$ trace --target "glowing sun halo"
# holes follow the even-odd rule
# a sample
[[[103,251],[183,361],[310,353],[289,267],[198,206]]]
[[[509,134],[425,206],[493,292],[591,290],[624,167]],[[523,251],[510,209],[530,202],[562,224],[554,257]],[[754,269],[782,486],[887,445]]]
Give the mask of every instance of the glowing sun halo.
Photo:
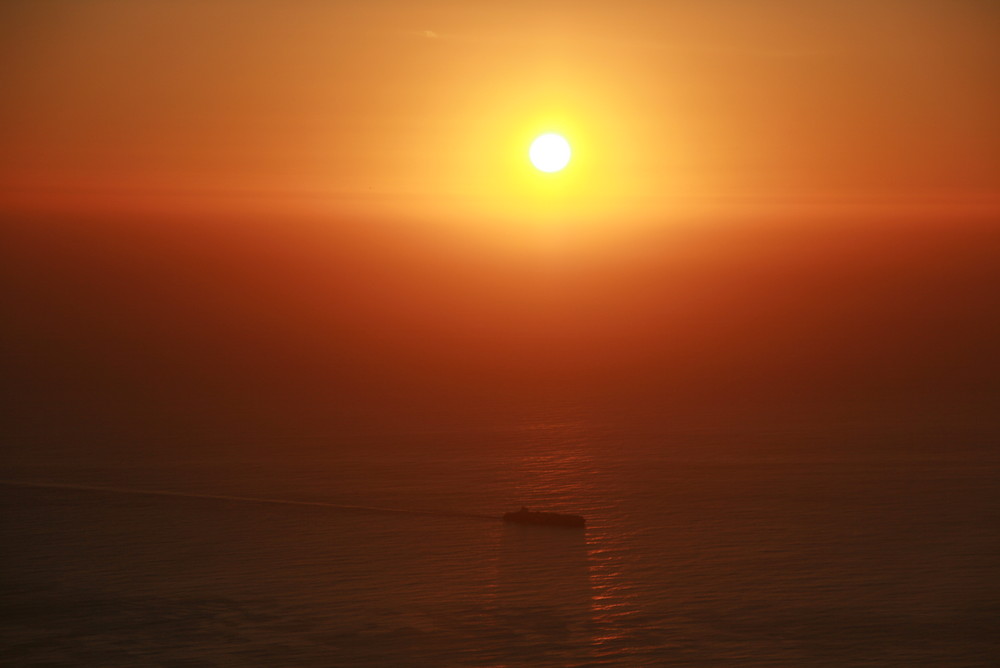
[[[571,149],[567,140],[559,134],[549,133],[539,136],[532,143],[529,149],[529,158],[532,164],[540,171],[550,173],[557,172],[565,168],[571,159]]]

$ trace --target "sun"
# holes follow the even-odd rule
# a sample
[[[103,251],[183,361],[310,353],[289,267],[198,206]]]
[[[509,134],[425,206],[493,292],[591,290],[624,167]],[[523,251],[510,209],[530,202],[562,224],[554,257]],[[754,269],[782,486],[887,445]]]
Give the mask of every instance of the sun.
[[[539,136],[532,143],[529,149],[529,158],[531,162],[538,170],[548,173],[552,173],[560,171],[568,165],[572,154],[571,148],[568,142],[563,136],[553,133],[547,133]]]

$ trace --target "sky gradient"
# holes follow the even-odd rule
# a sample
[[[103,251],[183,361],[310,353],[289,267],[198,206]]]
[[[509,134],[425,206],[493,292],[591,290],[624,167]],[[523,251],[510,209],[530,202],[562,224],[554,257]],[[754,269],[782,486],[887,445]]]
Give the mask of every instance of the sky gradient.
[[[141,2],[34,0],[0,6],[0,146],[5,349],[13,418],[22,432],[163,424],[175,430],[266,423],[303,430],[359,414],[450,412],[459,404],[581,399],[685,416],[704,406],[749,414],[789,414],[806,405],[832,416],[858,410],[910,420],[937,412],[985,426],[999,404],[1000,258],[1000,11],[990,2],[506,2]],[[565,134],[575,157],[564,172],[541,175],[526,159],[530,139],[547,130]]]
[[[704,213],[849,208],[913,211],[930,205],[949,210],[996,210],[1000,175],[1000,93],[993,82],[1000,62],[1000,12],[991,3],[976,1],[777,2],[445,2],[146,2],[42,0],[4,3],[0,178],[6,200],[87,200],[90,206],[168,207],[207,205],[206,198],[224,207],[304,207],[329,213],[513,220],[647,219]],[[530,138],[546,130],[559,130],[574,143],[575,164],[558,179],[540,180],[525,159]]]

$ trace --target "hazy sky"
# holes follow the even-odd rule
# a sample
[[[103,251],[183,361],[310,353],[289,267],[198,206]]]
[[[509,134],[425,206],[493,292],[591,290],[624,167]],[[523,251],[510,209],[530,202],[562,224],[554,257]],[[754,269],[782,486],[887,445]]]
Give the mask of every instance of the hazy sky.
[[[1000,9],[992,2],[971,0],[572,2],[480,2],[199,0],[7,0],[0,11],[4,67],[0,77],[0,180],[5,200],[31,198],[26,192],[86,191],[93,206],[142,193],[239,193],[245,201],[276,196],[289,205],[297,197],[325,211],[434,217],[657,217],[677,212],[800,204],[911,207],[944,197],[948,207],[995,207],[1000,179]],[[541,181],[525,160],[527,143],[542,130],[563,131],[574,145],[576,159],[559,180]]]
[[[677,414],[698,403],[780,411],[809,402],[832,414],[851,407],[910,406],[907,419],[957,407],[992,411],[1000,400],[1000,292],[1000,4],[969,0],[575,2],[170,0],[7,0],[0,5],[0,242],[9,409],[25,429],[104,429],[154,418],[181,432],[195,424],[253,425],[272,419],[291,429],[364,407],[380,420],[409,403],[449,413],[452,402],[479,396],[484,404],[591,396]],[[527,144],[542,131],[561,131],[573,145],[574,159],[565,171],[546,177],[527,163]]]

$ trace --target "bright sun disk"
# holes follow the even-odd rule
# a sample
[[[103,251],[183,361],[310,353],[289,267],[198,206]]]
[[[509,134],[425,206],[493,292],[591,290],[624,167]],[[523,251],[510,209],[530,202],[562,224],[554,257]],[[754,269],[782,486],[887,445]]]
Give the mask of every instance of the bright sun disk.
[[[538,170],[549,173],[557,172],[565,168],[571,159],[571,149],[567,140],[560,135],[553,133],[546,133],[536,138],[532,143],[529,149],[529,158],[531,162]]]

